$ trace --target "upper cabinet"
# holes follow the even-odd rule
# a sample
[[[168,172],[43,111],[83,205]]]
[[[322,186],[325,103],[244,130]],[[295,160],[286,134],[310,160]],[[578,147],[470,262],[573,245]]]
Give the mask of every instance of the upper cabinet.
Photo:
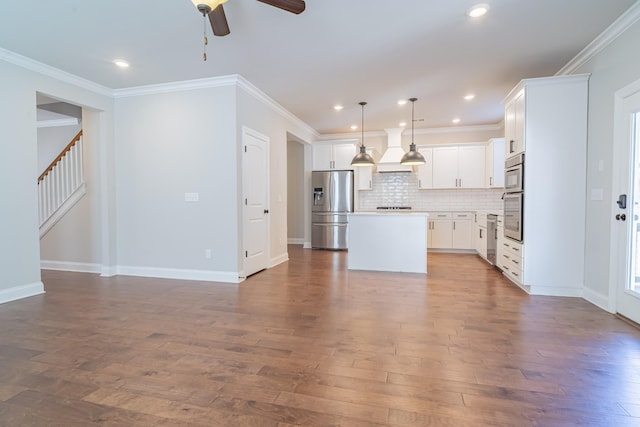
[[[506,158],[512,157],[525,151],[525,92],[524,89],[515,94],[513,98],[505,104],[505,152]]]
[[[422,154],[425,159],[425,164],[416,167],[418,180],[418,189],[433,189],[433,148],[429,147],[418,147],[417,150]]]
[[[335,141],[317,142],[313,144],[313,170],[352,170],[351,162],[356,153],[356,140],[349,141]]]
[[[485,145],[461,145],[459,146],[441,146],[433,147],[433,168],[432,170],[433,188],[441,189],[456,188],[485,188]]]
[[[373,190],[373,172],[374,166],[359,166],[354,168],[356,177],[356,190]],[[372,158],[377,159],[376,152],[371,148],[367,148],[366,151]]]
[[[499,188],[504,187],[505,157],[505,138],[492,138],[488,143],[486,147],[485,160],[485,187],[490,188]]]

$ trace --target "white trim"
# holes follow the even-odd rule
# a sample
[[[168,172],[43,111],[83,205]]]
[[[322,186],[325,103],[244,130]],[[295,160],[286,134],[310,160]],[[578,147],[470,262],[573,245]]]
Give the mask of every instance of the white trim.
[[[246,79],[240,75],[236,75],[236,83],[238,88],[243,90],[248,94],[264,104],[271,109],[284,118],[289,120],[298,126],[304,129],[316,138],[320,137],[320,134],[310,126],[294,115]]]
[[[285,253],[270,260],[270,264],[269,268],[272,268],[278,265],[289,261],[288,254],[288,252],[285,252]]]
[[[238,84],[239,75],[228,75],[216,77],[190,80],[148,85],[113,90],[113,98],[121,98],[150,95],[160,94],[183,91],[196,90],[208,88],[224,87],[229,86],[234,86]]]
[[[311,243],[310,241],[305,241],[303,245],[303,249],[310,249],[312,248]]]
[[[458,126],[416,129],[414,131],[415,135],[448,134],[487,131],[498,131],[504,128],[503,119],[501,121],[495,124],[468,126]],[[323,134],[319,135],[316,142],[336,140],[356,139],[360,137],[360,134],[356,135],[353,133],[340,133],[336,134]],[[386,137],[387,133],[383,131],[370,131],[365,133],[365,137]],[[404,129],[403,135],[411,130]]]
[[[587,301],[596,306],[604,310],[613,313],[616,312],[609,309],[609,300],[608,296],[597,292],[589,288],[584,287],[583,292],[583,298]]]
[[[59,261],[41,260],[41,269],[47,270],[66,271],[72,272],[93,273],[101,273],[102,267],[100,264],[92,263],[68,262],[64,261]]]
[[[113,277],[117,275],[117,266],[106,266],[102,265],[100,273],[101,277]]]
[[[113,91],[109,88],[67,72],[24,56],[18,54],[0,47],[0,59],[15,65],[63,82],[68,83],[104,96],[113,97]]]
[[[0,304],[25,298],[46,293],[45,292],[43,283],[41,281],[26,285],[16,286],[11,288],[0,290]]]
[[[75,118],[67,118],[65,119],[61,119],[45,120],[37,121],[37,128],[44,128],[55,127],[68,126],[79,125],[79,119]]]
[[[637,21],[640,19],[640,2],[636,2],[607,28],[592,41],[563,67],[556,73],[557,76],[570,74],[574,72],[580,67],[590,60],[609,45]]]
[[[583,287],[566,287],[544,286],[529,286],[529,291],[528,291],[530,295],[548,296],[567,297],[583,297]]]
[[[288,238],[287,240],[287,244],[291,244],[302,245],[305,243],[304,240],[304,238]]]
[[[183,280],[218,282],[231,283],[239,283],[242,281],[237,272],[230,272],[203,270],[181,269],[162,268],[152,267],[117,266],[117,275],[135,276],[144,277],[161,278]]]

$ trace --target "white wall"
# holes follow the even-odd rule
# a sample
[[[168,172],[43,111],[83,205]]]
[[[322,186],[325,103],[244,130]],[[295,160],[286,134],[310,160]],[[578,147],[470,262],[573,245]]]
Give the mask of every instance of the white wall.
[[[0,105],[0,149],[7,160],[0,169],[0,196],[4,201],[0,216],[0,302],[2,302],[38,293],[42,288],[40,276],[40,247],[38,227],[37,184],[38,169],[37,164],[36,97],[37,91],[78,105],[90,106],[105,112],[101,119],[109,122],[112,111],[112,99],[100,94],[101,87],[74,79],[65,73],[53,72],[57,79],[32,70],[42,69],[49,73],[49,68],[2,50],[0,54],[0,91],[2,98]],[[97,137],[96,142],[106,153],[100,166],[100,173],[105,183],[110,178],[108,151],[112,141],[108,129],[102,129]],[[109,247],[110,228],[111,222],[106,211],[99,245]],[[101,207],[106,206],[101,202],[109,196],[100,192]],[[108,251],[100,253],[108,264]],[[13,64],[26,64],[21,66]]]
[[[292,116],[289,117],[266,103],[259,94],[242,86],[238,91],[238,118],[237,127],[240,134],[242,126],[246,126],[260,133],[269,137],[270,141],[270,200],[269,204],[270,218],[270,235],[271,243],[270,250],[271,266],[288,259],[287,248],[287,150],[288,133],[303,141],[312,141],[314,137],[310,128],[306,127]],[[310,167],[304,173],[310,177]],[[237,182],[241,182],[241,176]]]
[[[640,57],[637,52],[640,39],[640,22],[636,22],[633,26],[585,64],[576,70],[575,73],[591,73],[589,84],[588,143],[587,170],[587,195],[591,194],[591,189],[604,189],[604,200],[600,201],[587,200],[585,261],[585,297],[605,308],[608,302],[609,282],[609,256],[611,249],[610,225],[612,220],[611,210],[617,195],[611,194],[613,172],[612,167],[614,125],[614,96],[615,92],[640,78]],[[598,168],[600,160],[604,166],[603,171]]]
[[[305,221],[305,208],[304,187],[305,183],[304,176],[304,146],[299,142],[290,140],[287,144],[287,226],[288,242],[304,243]]]
[[[236,95],[234,86],[223,86],[158,94],[123,97],[116,100],[116,129],[117,149],[116,160],[117,182],[118,262],[118,271],[123,274],[193,278],[230,281],[238,276],[238,198],[237,185],[238,161],[236,124]],[[199,202],[185,202],[184,193],[199,193]],[[205,249],[211,249],[212,259],[205,258]]]

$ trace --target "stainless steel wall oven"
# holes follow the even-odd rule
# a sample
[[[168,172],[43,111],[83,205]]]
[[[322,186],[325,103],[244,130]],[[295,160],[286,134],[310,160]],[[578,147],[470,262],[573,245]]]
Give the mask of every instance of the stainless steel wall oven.
[[[504,236],[519,242],[523,242],[523,228],[524,188],[524,154],[520,154],[506,160],[505,165],[505,185],[504,206]]]

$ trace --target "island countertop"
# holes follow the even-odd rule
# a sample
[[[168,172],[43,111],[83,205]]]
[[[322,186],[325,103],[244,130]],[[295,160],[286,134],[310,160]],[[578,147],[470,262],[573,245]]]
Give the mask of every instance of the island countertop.
[[[356,212],[349,214],[348,261],[348,269],[400,272],[427,273],[427,223],[428,213],[412,211],[408,212]]]

